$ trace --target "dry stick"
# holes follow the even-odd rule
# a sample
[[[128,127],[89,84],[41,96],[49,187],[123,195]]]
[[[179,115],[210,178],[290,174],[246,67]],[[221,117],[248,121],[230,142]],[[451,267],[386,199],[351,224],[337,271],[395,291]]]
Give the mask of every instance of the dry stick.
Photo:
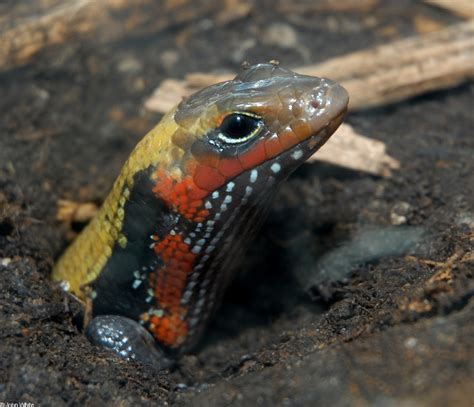
[[[337,165],[351,169],[385,177],[390,177],[392,170],[400,169],[400,162],[387,154],[385,143],[367,137],[359,134],[348,124],[343,123],[336,132],[322,148],[307,161],[309,162],[318,161],[322,161]]]
[[[371,49],[355,52],[348,55],[331,59],[321,64],[305,67],[297,71],[307,74],[313,75],[317,73],[321,76],[328,76],[342,83],[346,88],[351,96],[350,109],[355,110],[378,106],[403,100],[430,91],[438,90],[456,85],[474,76],[474,20],[454,25],[442,30],[427,35],[414,37],[397,41]]]
[[[445,9],[461,17],[470,19],[474,19],[474,4],[473,0],[423,0],[427,3],[434,6]]]
[[[12,27],[8,27],[0,32],[0,43],[3,45],[0,48],[0,68],[7,69],[25,64],[35,55],[48,43],[52,45],[64,42],[63,38],[69,34],[72,28],[77,31],[82,30],[88,30],[87,21],[82,18],[84,12],[93,2],[90,0],[81,0],[79,1],[70,1],[65,4],[55,7],[47,13],[31,20],[27,19]]]
[[[38,11],[39,15],[23,17],[17,17],[13,11],[7,20],[2,18],[3,26],[0,30],[0,70],[10,69],[27,64],[42,50],[55,45],[65,43],[74,37],[91,38],[99,42],[106,42],[126,36],[154,33],[175,24],[193,20],[219,10],[218,5],[211,2],[200,2],[198,8],[193,0],[162,0],[158,2],[154,0],[65,0],[53,7],[47,7]]]

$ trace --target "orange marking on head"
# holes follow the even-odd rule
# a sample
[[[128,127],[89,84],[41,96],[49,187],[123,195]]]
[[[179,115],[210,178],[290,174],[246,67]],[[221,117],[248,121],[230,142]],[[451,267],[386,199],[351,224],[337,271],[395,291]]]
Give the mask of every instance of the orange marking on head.
[[[208,166],[202,165],[198,165],[195,170],[193,179],[195,183],[199,188],[207,190],[209,193],[217,189],[225,183],[225,178],[214,168]]]
[[[214,168],[216,168],[219,163],[220,159],[218,155],[216,154],[208,154],[204,156],[199,158],[199,162],[201,165],[205,165]]]
[[[313,133],[313,131],[310,125],[307,121],[301,120],[297,120],[297,121],[291,124],[290,126],[296,136],[300,142],[308,138],[309,135]]]
[[[253,168],[258,165],[264,162],[267,158],[265,150],[265,145],[263,140],[256,143],[250,150],[245,153],[240,155],[239,159],[242,164],[243,168],[247,170]]]
[[[225,113],[218,116],[218,117],[215,123],[216,128],[220,127],[222,124],[224,120],[228,114],[229,113]]]
[[[279,140],[283,150],[287,150],[296,145],[300,142],[292,130],[287,130],[279,134]]]
[[[153,189],[154,194],[165,201],[167,205],[184,216],[186,218],[193,221],[195,217],[201,218],[203,215],[197,215],[198,210],[196,208],[203,206],[202,198],[208,195],[209,191],[200,187],[196,184],[191,176],[185,176],[181,181],[176,181],[163,170],[158,170],[155,175],[156,183]]]
[[[186,193],[187,187],[188,186],[186,183],[182,182],[183,183],[177,183],[174,188],[174,192],[178,195],[183,195]]]
[[[209,191],[197,187],[190,191],[189,192],[189,197],[193,200],[199,200],[205,197],[209,194]]]
[[[266,155],[268,159],[275,157],[282,153],[283,149],[277,135],[275,135],[270,138],[266,140],[265,141],[265,149]]]
[[[227,178],[231,178],[239,174],[243,171],[243,168],[241,163],[238,158],[227,158],[225,159],[221,159],[219,164],[218,166],[218,170],[223,176]]]

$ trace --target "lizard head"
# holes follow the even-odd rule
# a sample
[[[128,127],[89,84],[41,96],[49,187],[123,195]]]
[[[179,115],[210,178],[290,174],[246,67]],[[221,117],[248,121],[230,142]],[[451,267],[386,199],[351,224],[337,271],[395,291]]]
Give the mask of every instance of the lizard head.
[[[245,69],[232,80],[214,85],[194,94],[179,105],[173,115],[178,128],[172,136],[172,143],[181,150],[180,160],[173,160],[171,164],[179,175],[181,181],[186,180],[186,189],[181,185],[180,190],[189,195],[189,202],[226,193],[227,188],[234,205],[254,192],[259,192],[284,179],[295,169],[325,143],[342,121],[347,108],[348,96],[344,88],[328,79],[300,75],[274,64],[258,64]],[[186,214],[186,200],[180,197],[182,204],[182,212]],[[194,215],[189,217],[200,220],[206,216]],[[167,187],[163,186],[162,190],[157,192],[166,195]],[[157,177],[158,184],[163,175]]]

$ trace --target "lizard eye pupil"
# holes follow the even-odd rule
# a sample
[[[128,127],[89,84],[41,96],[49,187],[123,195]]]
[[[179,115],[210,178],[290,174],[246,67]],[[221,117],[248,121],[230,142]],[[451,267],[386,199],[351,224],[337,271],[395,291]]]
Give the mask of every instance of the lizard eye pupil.
[[[228,143],[240,143],[248,140],[259,133],[263,125],[262,121],[257,117],[252,116],[240,113],[234,113],[225,117],[219,129],[220,130],[219,137],[224,141]]]

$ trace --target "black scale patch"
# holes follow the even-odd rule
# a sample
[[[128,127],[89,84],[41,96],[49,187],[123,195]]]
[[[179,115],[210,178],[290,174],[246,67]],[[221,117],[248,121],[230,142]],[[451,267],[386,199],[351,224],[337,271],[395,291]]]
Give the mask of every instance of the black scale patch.
[[[136,319],[153,305],[154,299],[150,302],[150,293],[149,276],[163,265],[162,261],[150,245],[154,242],[150,236],[155,235],[159,237],[167,235],[169,231],[177,222],[176,216],[168,208],[165,203],[154,195],[153,190],[154,185],[151,179],[151,175],[155,169],[152,167],[135,173],[133,187],[130,192],[130,196],[124,207],[125,214],[121,233],[127,238],[127,245],[123,249],[117,242],[113,248],[113,251],[102,272],[92,286],[95,293],[93,308],[94,315],[114,314]]]

